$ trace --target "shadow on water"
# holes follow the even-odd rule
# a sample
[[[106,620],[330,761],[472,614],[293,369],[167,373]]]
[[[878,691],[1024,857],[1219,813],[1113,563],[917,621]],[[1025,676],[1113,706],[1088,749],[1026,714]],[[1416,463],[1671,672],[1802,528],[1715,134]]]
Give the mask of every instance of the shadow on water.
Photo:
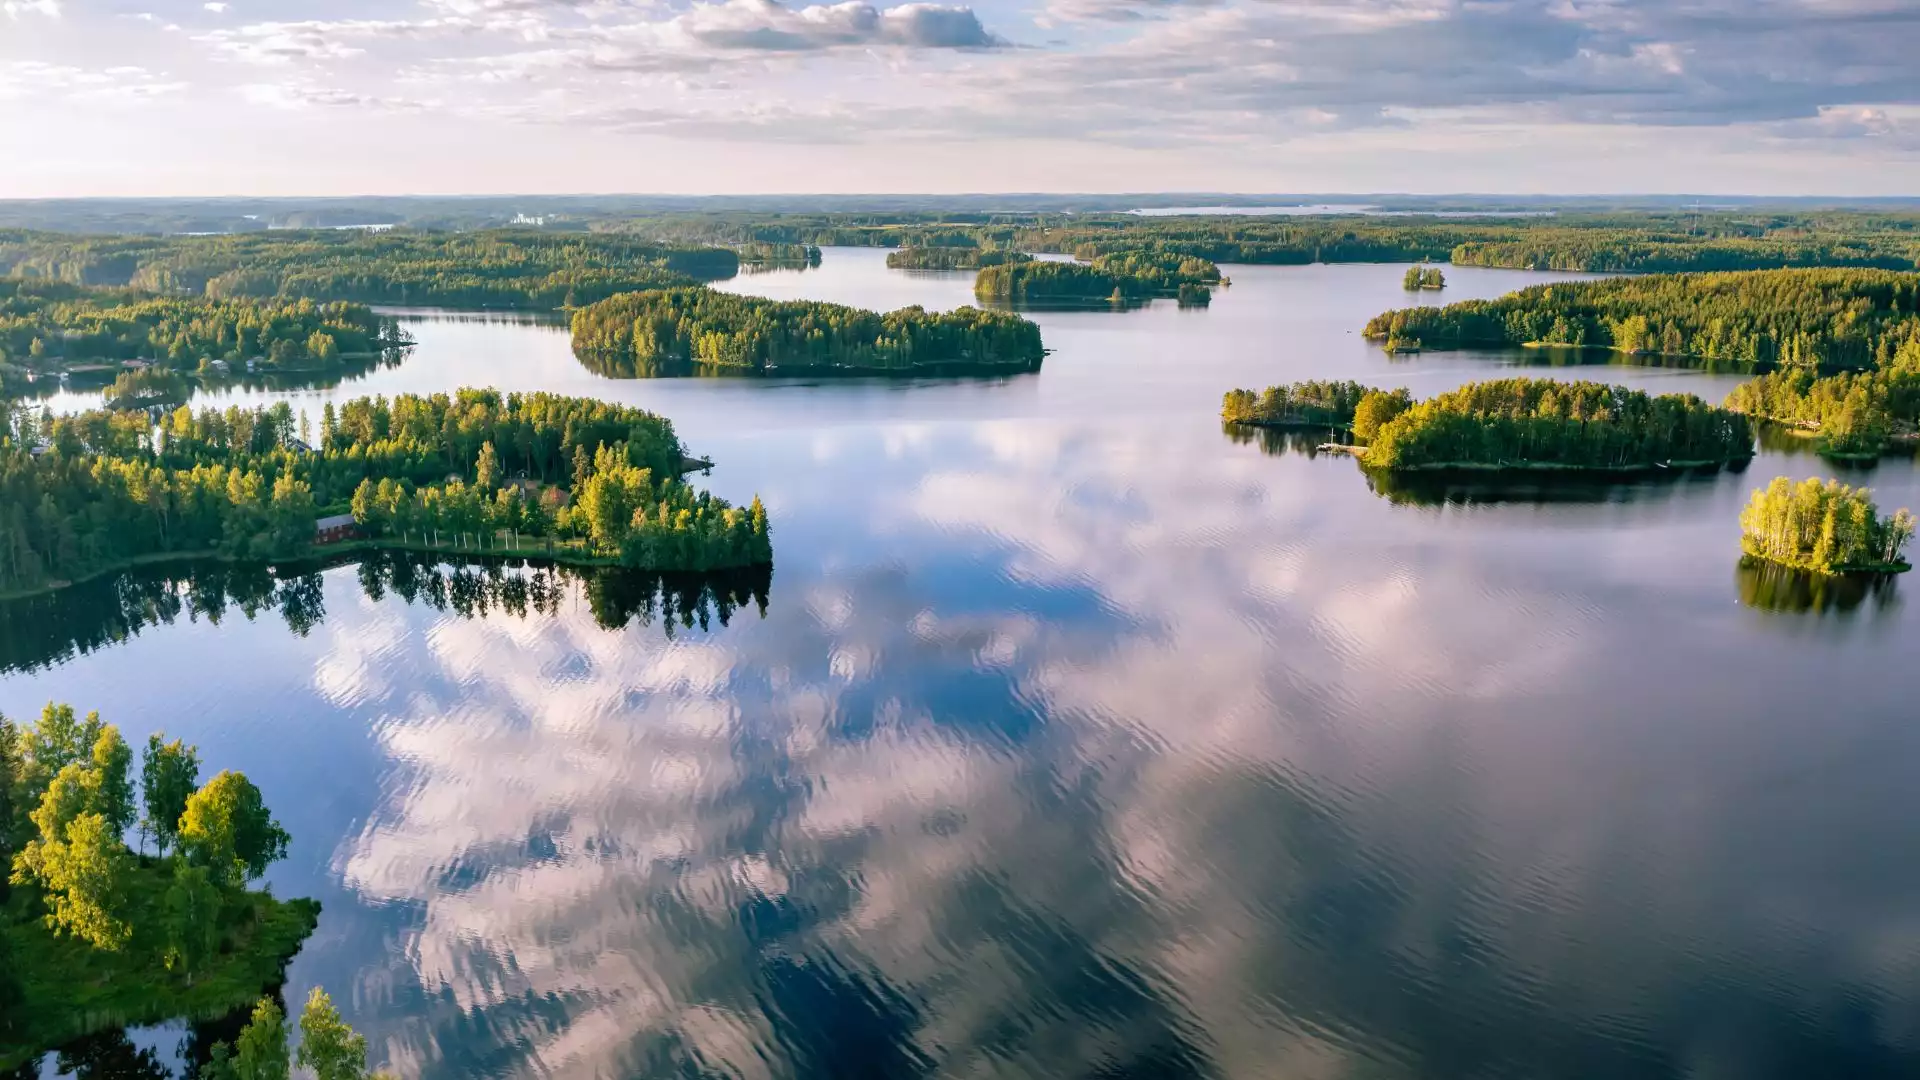
[[[1619,474],[1569,474],[1535,471],[1442,470],[1396,473],[1357,465],[1371,491],[1397,505],[1428,507],[1510,504],[1624,504],[1672,497],[1694,486],[1710,486],[1722,474],[1738,475],[1747,469],[1749,462],[1738,462],[1725,467],[1681,468]],[[1325,447],[1352,445],[1350,433],[1336,429],[1278,428],[1223,424],[1221,429],[1235,444],[1256,445],[1269,456],[1299,455],[1311,458],[1346,455]]]
[[[1897,592],[1898,574],[1859,574],[1823,575],[1795,569],[1765,560],[1743,557],[1736,566],[1736,582],[1740,603],[1749,608],[1774,613],[1852,616],[1865,607],[1877,615],[1890,614],[1901,607]]]
[[[601,377],[620,380],[698,378],[769,380],[895,381],[922,378],[1005,379],[1039,372],[1043,361],[988,364],[951,363],[917,364],[900,369],[809,367],[767,373],[742,367],[710,365],[681,360],[658,361],[625,353],[592,349],[575,349],[574,353],[583,368]]]
[[[160,1025],[111,1030],[82,1038],[56,1049],[14,1071],[0,1074],[0,1080],[53,1080],[58,1077],[79,1080],[177,1080],[204,1075],[216,1043],[233,1044],[251,1017],[252,1005],[219,1017],[191,1022],[175,1021]],[[267,992],[286,1013],[283,988],[275,987]]]
[[[363,594],[376,601],[391,593],[410,603],[472,619],[498,612],[521,618],[553,615],[577,591],[602,629],[658,625],[666,635],[727,625],[737,610],[752,604],[765,617],[772,568],[711,574],[664,574],[615,568],[581,568],[530,564],[520,559],[482,559],[452,565],[405,552],[378,552],[334,563],[312,561],[274,566],[213,561],[136,569],[48,593],[0,603],[0,672],[40,670],[125,641],[151,627],[185,621],[217,625],[235,613],[252,622],[264,612],[277,612],[295,634],[304,636],[326,619],[322,572],[337,565],[355,565]]]

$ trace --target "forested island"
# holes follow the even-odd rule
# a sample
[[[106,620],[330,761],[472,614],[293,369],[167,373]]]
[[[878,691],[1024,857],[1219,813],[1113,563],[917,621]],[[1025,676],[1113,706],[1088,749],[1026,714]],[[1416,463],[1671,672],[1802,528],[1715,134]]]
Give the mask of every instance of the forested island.
[[[1870,270],[1782,270],[1698,275],[1658,275],[1534,286],[1495,300],[1406,309],[1377,315],[1364,330],[1369,339],[1416,339],[1428,349],[1546,344],[1609,349],[1626,352],[1732,360],[1747,364],[1864,369],[1887,363],[1903,344],[1920,335],[1920,274]]]
[[[900,248],[889,252],[885,261],[888,268],[918,270],[976,270],[984,267],[1031,262],[1034,257],[1021,251],[1001,248],[984,248],[970,246],[936,246]]]
[[[170,388],[182,372],[211,378],[237,371],[333,370],[355,360],[382,356],[411,344],[395,321],[359,304],[341,302],[228,300],[199,297],[164,297],[129,289],[87,288],[54,281],[0,278],[0,386],[18,387],[28,380],[51,375],[121,377],[115,397],[153,399],[169,396],[146,393],[151,387]]]
[[[822,256],[819,246],[808,244],[787,244],[754,242],[741,245],[736,253],[742,266],[768,269],[820,266]]]
[[[1807,479],[1798,485],[1778,476],[1766,488],[1755,491],[1741,517],[1743,551],[1750,557],[1817,574],[1904,572],[1910,568],[1902,553],[1915,534],[1916,517],[1905,508],[1883,519],[1868,490],[1852,487],[1836,480]]]
[[[1463,469],[1570,470],[1606,473],[1722,465],[1752,458],[1754,437],[1746,416],[1710,406],[1691,395],[1653,395],[1607,384],[1536,379],[1508,379],[1469,384],[1417,403],[1406,390],[1385,391],[1350,383],[1301,383],[1257,393],[1245,389],[1228,392],[1223,403],[1222,420],[1235,424],[1345,427],[1364,444],[1354,454],[1368,467],[1393,471]]]
[[[256,233],[215,236],[80,236],[0,230],[0,274],[93,286],[129,287],[159,294],[180,293],[214,298],[303,299],[389,305],[553,310],[582,305],[622,292],[724,279],[737,273],[741,257],[730,248],[669,246],[627,233],[588,233],[514,229],[456,233],[356,230]]]
[[[156,424],[145,412],[95,411],[57,417],[15,408],[0,431],[0,594],[33,592],[151,559],[211,556],[257,560],[300,556],[321,539],[321,516],[348,514],[359,545],[493,552],[665,571],[760,566],[772,561],[766,514],[756,498],[750,508],[737,509],[680,479],[688,461],[669,421],[642,410],[587,399],[463,389],[452,395],[361,398],[324,411],[312,443],[298,436],[290,407],[176,410]]]
[[[975,295],[989,302],[1025,304],[1098,304],[1140,301],[1158,297],[1176,298],[1189,305],[1208,303],[1212,286],[1225,283],[1217,264],[1191,256],[1159,255],[1142,251],[1126,251],[1100,255],[1089,263],[1050,261],[1027,261],[983,267],[975,281]]]
[[[258,789],[241,772],[225,771],[202,783],[200,750],[157,733],[148,738],[137,777],[132,748],[117,728],[92,713],[81,719],[70,706],[49,704],[37,723],[18,726],[0,717],[0,858],[10,869],[0,927],[0,1069],[18,1068],[49,1048],[98,1030],[185,1017],[215,1016],[242,1008],[282,981],[286,964],[316,926],[319,905],[309,900],[282,901],[249,886],[286,852],[289,837],[270,814]],[[125,843],[130,831],[138,833],[138,850]]]
[[[1403,287],[1406,291],[1443,290],[1446,284],[1444,273],[1440,268],[1423,265],[1410,268],[1403,277]]]
[[[929,312],[916,306],[882,314],[835,304],[807,301],[776,301],[688,287],[620,295],[576,312],[572,322],[573,346],[582,360],[597,371],[625,377],[711,372],[768,375],[824,373],[907,374],[948,371],[1033,371],[1045,356],[1037,325],[1015,315],[966,307],[947,312]]]

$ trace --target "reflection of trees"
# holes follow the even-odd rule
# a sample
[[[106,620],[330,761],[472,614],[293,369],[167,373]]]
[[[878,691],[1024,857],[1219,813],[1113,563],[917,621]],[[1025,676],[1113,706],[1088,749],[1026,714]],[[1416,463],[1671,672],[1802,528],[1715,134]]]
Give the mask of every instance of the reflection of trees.
[[[149,627],[204,620],[216,626],[235,611],[251,622],[264,612],[278,612],[292,632],[304,637],[326,619],[324,578],[319,565],[288,564],[280,567],[213,561],[136,569],[51,592],[0,603],[0,671],[31,671],[128,640]],[[403,552],[376,552],[359,560],[357,574],[363,593],[377,601],[390,591],[407,600],[472,619],[498,610],[520,617],[553,614],[570,589],[580,589],[602,628],[659,625],[670,638],[679,630],[727,625],[737,610],[752,603],[764,617],[772,569],[720,574],[660,574],[613,568],[540,567],[510,560],[451,565]]]
[[[1868,603],[1876,613],[1898,607],[1897,574],[1856,574],[1824,575],[1800,570],[1762,559],[1743,557],[1736,567],[1736,582],[1741,603],[1751,608],[1773,612],[1851,615]]]

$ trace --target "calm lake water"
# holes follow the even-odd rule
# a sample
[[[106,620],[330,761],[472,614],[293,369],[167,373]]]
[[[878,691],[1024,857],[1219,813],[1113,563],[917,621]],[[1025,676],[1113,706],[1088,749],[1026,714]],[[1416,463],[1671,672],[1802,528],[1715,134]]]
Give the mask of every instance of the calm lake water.
[[[1233,267],[1211,309],[1037,314],[1052,353],[1038,374],[986,381],[601,380],[571,358],[564,328],[523,318],[421,315],[407,362],[331,389],[279,394],[316,417],[324,399],[488,384],[633,401],[671,416],[727,498],[766,497],[777,531],[771,584],[655,587],[553,574],[351,565],[195,585],[234,598],[219,621],[172,611],[151,582],[0,612],[0,711],[33,716],[49,698],[97,709],[136,737],[160,727],[257,780],[294,841],[271,886],[324,902],[320,929],[290,969],[289,1001],[323,984],[389,1067],[420,1077],[1840,1077],[1920,1074],[1920,726],[1912,724],[1920,619],[1899,583],[1834,591],[1739,571],[1737,514],[1755,485],[1834,471],[1789,443],[1735,473],[1615,488],[1375,488],[1351,461],[1219,428],[1221,392],[1307,378],[1354,378],[1429,394],[1545,355],[1445,353],[1391,361],[1357,335],[1369,315],[1407,303],[1398,266]],[[970,276],[886,271],[883,252],[829,249],[820,268],[745,276],[725,288],[876,306],[964,304]],[[1529,369],[1721,398],[1739,377],[1618,365]],[[1496,295],[1546,275],[1450,268],[1447,300]],[[1920,505],[1912,460],[1860,472],[1887,508]],[[183,1029],[135,1033],[168,1058]]]

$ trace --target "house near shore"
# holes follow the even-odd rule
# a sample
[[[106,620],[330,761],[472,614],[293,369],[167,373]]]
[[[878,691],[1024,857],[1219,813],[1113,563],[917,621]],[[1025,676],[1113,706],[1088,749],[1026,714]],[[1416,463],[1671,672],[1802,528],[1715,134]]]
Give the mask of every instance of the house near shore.
[[[322,545],[353,539],[358,533],[357,523],[353,515],[349,514],[334,515],[317,519],[315,523],[315,544]]]

